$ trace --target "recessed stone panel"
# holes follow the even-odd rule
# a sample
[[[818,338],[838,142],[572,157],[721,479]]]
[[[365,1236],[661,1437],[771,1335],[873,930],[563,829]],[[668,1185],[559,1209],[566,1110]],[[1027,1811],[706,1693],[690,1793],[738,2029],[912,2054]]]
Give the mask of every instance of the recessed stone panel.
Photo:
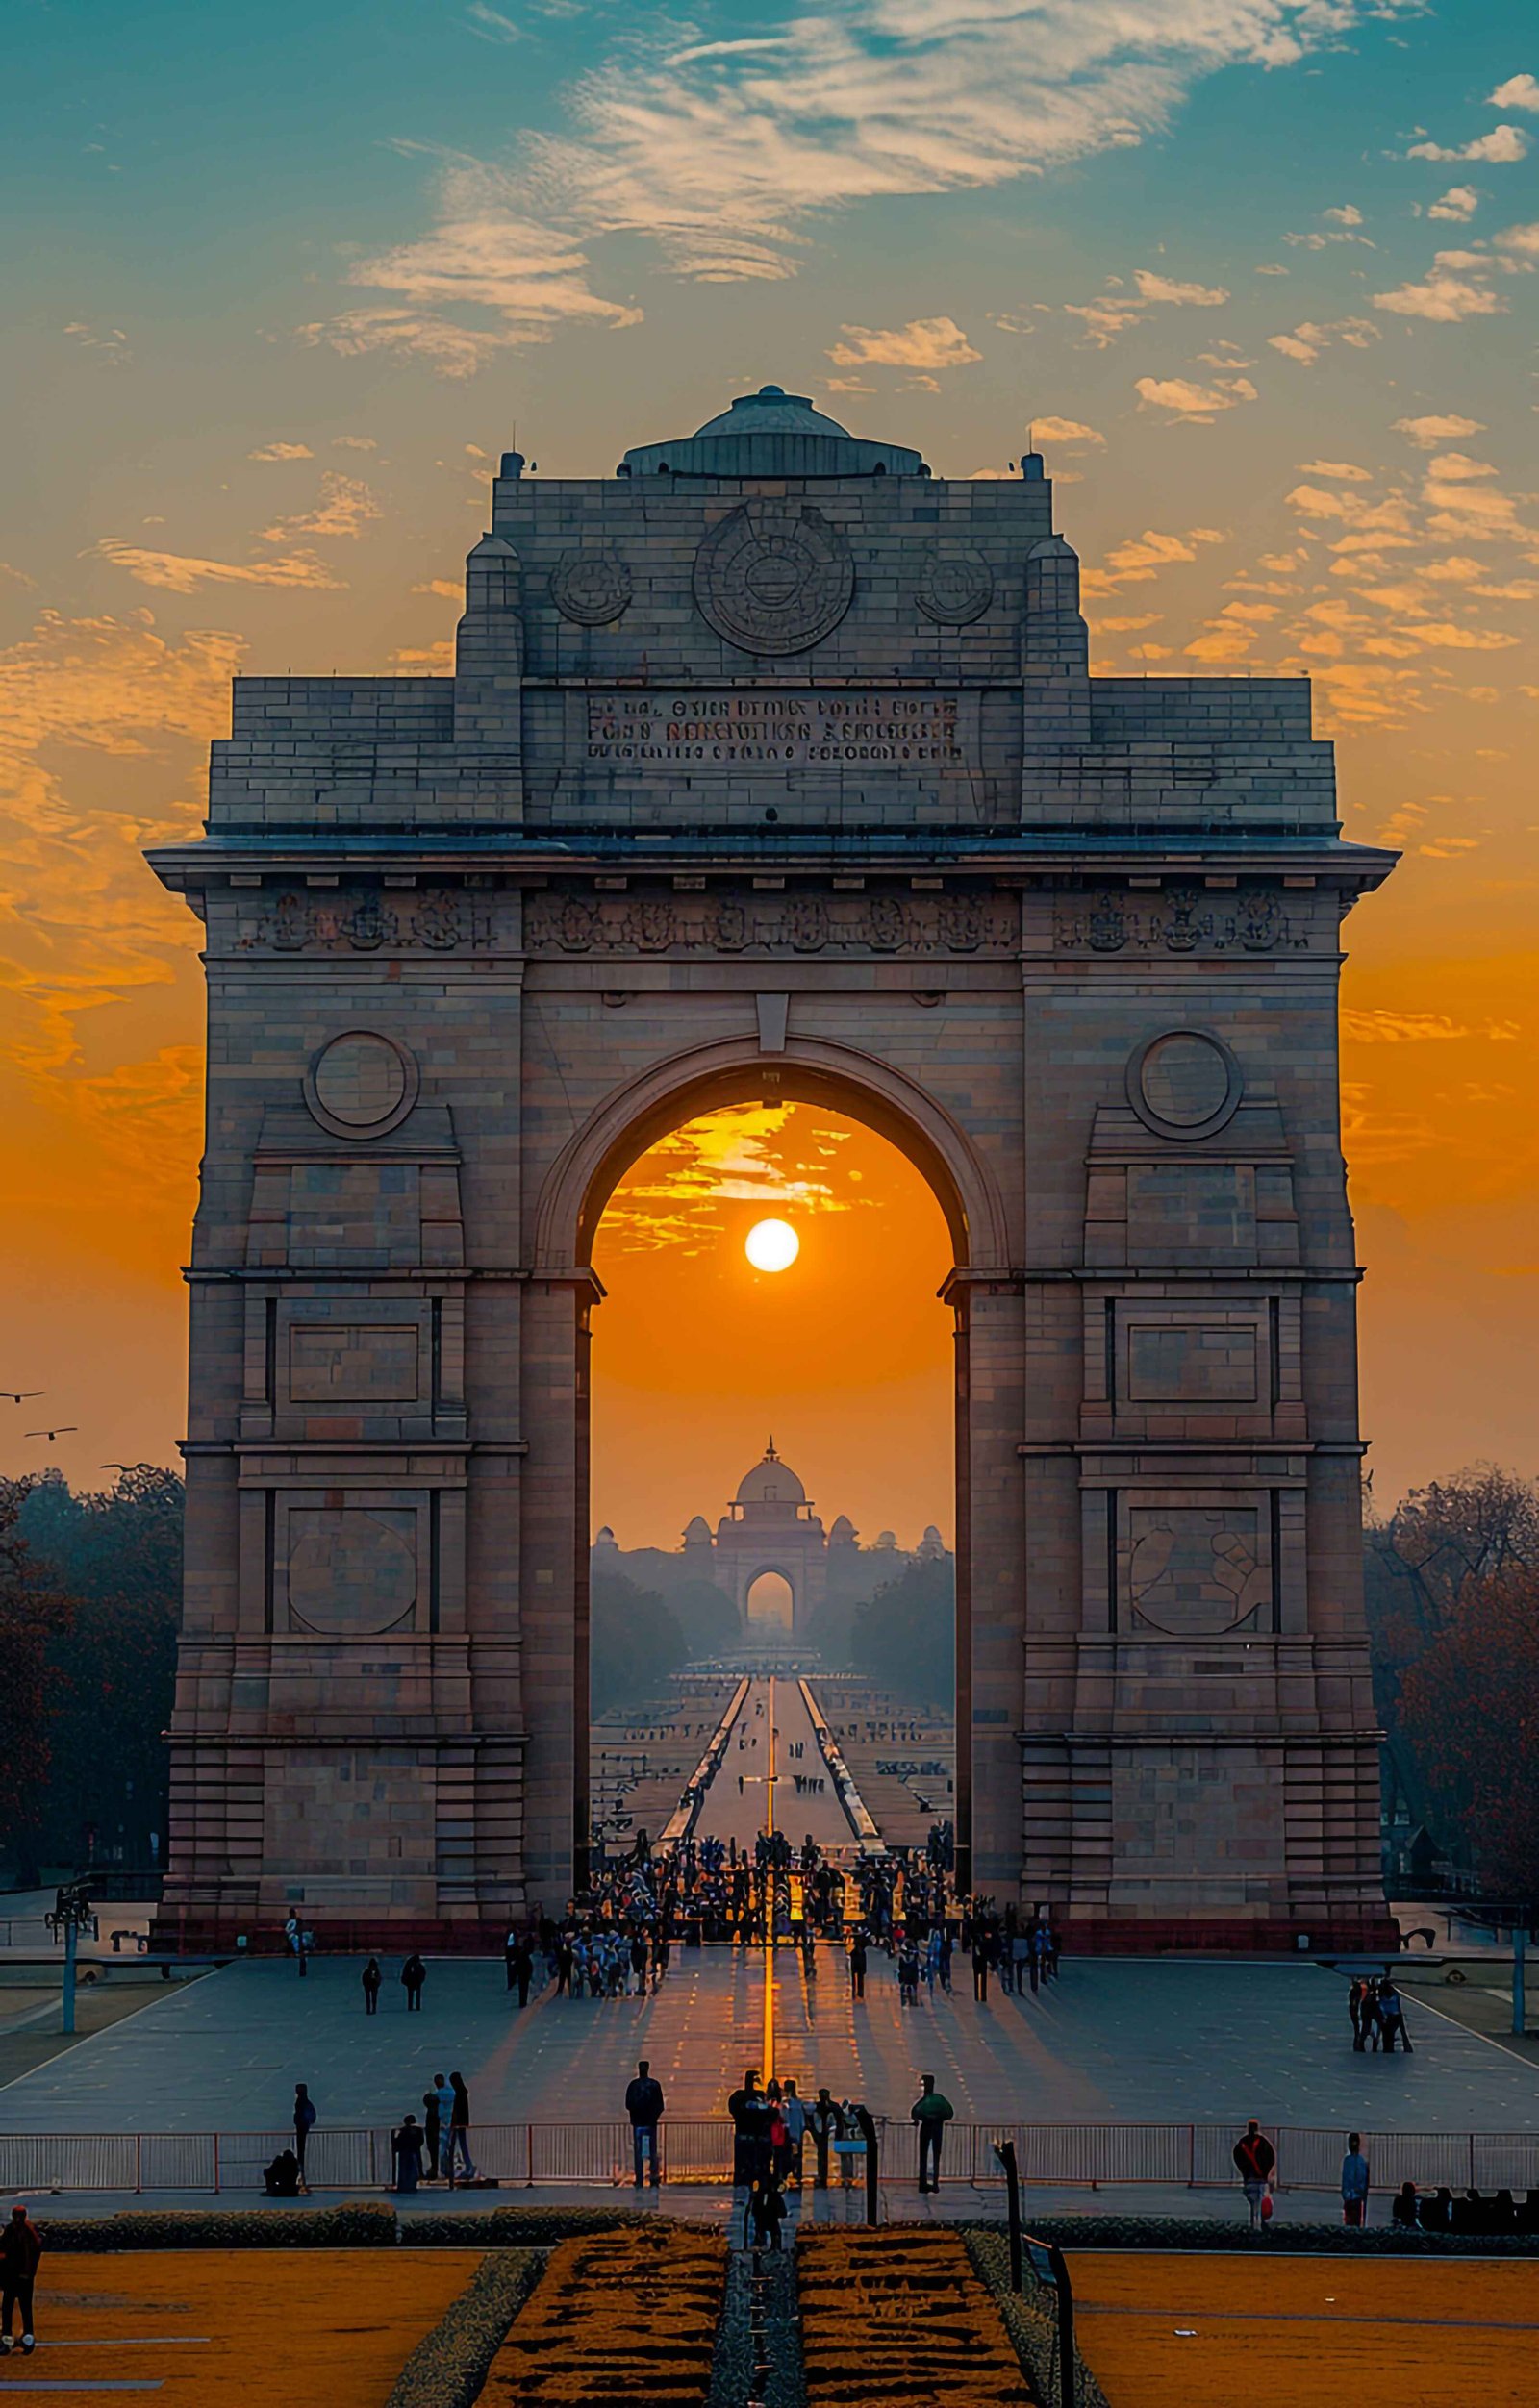
[[[419,1334],[416,1323],[373,1325],[328,1323],[295,1324],[290,1329],[290,1400],[298,1404],[381,1404],[416,1401],[419,1393]]]
[[[1257,1396],[1257,1334],[1254,1324],[1191,1323],[1169,1325],[1134,1323],[1128,1330],[1126,1395],[1130,1403],[1253,1403]]]

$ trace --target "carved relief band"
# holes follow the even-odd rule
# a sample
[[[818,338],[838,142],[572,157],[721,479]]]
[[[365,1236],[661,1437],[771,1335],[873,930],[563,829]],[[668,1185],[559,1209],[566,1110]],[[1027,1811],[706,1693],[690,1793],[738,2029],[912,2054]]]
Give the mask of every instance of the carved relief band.
[[[386,894],[371,887],[349,891],[345,896],[320,897],[303,890],[282,890],[259,910],[240,914],[236,949],[244,952],[369,953],[421,950],[434,954],[485,946],[492,941],[492,915],[485,901],[443,888],[428,889],[416,894]]]
[[[1307,949],[1306,927],[1285,911],[1279,893],[1264,888],[1218,896],[1201,889],[1173,887],[1157,896],[1136,898],[1114,890],[1093,890],[1061,905],[1054,915],[1054,949],[1110,955],[1127,951],[1184,953],[1269,952]]]
[[[718,894],[598,896],[576,889],[535,894],[526,908],[525,941],[528,951],[639,955],[701,952],[735,954],[1010,954],[1019,950],[1019,906],[1001,896],[962,894],[927,896],[818,894],[772,895],[727,888]]]

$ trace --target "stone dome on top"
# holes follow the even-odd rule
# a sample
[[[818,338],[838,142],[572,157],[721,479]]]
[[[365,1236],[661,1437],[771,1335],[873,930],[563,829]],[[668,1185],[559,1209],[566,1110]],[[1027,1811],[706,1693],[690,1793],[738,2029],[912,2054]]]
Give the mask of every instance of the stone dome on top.
[[[658,474],[725,478],[786,475],[799,477],[857,477],[890,474],[928,477],[930,471],[916,449],[856,439],[833,419],[815,409],[809,397],[788,394],[777,385],[767,385],[754,393],[736,397],[726,411],[705,421],[691,438],[636,446],[626,452],[618,473],[624,477]]]
[[[771,1438],[763,1460],[744,1475],[738,1488],[735,1500],[739,1505],[767,1503],[800,1505],[807,1501],[804,1486],[797,1475],[778,1458]]]

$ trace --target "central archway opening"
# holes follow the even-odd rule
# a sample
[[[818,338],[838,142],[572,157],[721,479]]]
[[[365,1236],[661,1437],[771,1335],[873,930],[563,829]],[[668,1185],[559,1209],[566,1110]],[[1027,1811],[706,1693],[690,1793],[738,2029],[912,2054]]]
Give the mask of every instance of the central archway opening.
[[[587,1387],[590,1492],[591,1845],[612,1862],[644,1829],[656,1844],[741,1685],[771,1668],[790,1678],[809,1732],[825,1729],[886,1840],[922,1849],[934,1823],[957,1826],[965,1802],[955,1757],[955,1673],[958,1613],[956,1472],[962,1354],[954,1306],[940,1295],[966,1251],[966,1221],[921,1134],[873,1126],[815,1083],[811,1093],[727,1097],[615,1139],[584,1217],[602,1299],[592,1308]],[[816,1775],[802,1737],[793,1777],[810,1793]],[[763,1810],[745,1791],[723,1832]],[[836,1783],[824,1777],[821,1811],[838,1818]],[[711,1828],[709,1797],[695,1828]]]
[[[744,1620],[748,1639],[763,1637],[790,1640],[794,1630],[795,1594],[790,1581],[778,1571],[765,1570],[751,1580],[744,1598]]]

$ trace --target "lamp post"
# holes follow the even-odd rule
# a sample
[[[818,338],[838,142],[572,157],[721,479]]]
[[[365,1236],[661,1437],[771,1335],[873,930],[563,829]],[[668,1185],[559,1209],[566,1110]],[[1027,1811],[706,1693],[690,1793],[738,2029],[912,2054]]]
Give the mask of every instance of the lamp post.
[[[61,1886],[57,1890],[55,1911],[44,1919],[55,1936],[63,1936],[65,1949],[63,1990],[62,2031],[72,2035],[76,2029],[76,1976],[78,1934],[88,1925],[94,1937],[96,1926],[85,1881],[78,1879]]]

